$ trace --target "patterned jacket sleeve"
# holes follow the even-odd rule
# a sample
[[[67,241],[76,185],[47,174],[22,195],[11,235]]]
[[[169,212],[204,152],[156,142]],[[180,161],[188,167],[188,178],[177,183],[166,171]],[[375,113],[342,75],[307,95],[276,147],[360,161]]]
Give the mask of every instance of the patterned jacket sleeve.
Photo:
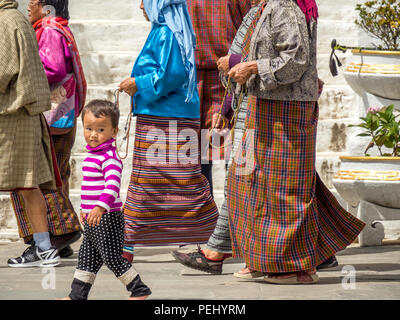
[[[284,6],[282,5],[273,9],[271,13],[271,34],[275,49],[278,53],[278,57],[261,59],[257,60],[257,64],[260,78],[265,89],[269,90],[277,88],[280,85],[290,84],[299,80],[307,69],[310,61],[309,50],[309,39],[305,38],[307,34],[302,34],[299,28],[299,22],[292,5]],[[258,50],[262,50],[263,42],[261,39],[258,45],[262,46]],[[259,36],[263,34],[261,29]],[[266,47],[267,45],[264,41]]]
[[[39,42],[39,52],[49,84],[53,84],[61,82],[65,78],[67,74],[67,60],[72,58],[70,53],[66,42],[64,37],[57,31],[53,29],[45,27]]]
[[[12,31],[6,29],[5,25],[0,24],[0,94],[6,94],[6,92],[9,88],[10,82],[18,75],[20,63],[19,58],[19,53],[20,51],[18,42],[15,40],[19,38],[19,34],[12,34]],[[14,32],[17,33],[17,31]]]

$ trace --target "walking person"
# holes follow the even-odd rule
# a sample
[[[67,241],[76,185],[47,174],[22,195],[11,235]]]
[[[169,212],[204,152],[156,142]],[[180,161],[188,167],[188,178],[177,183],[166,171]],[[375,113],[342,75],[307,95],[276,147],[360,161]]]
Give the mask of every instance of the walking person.
[[[245,258],[246,266],[240,273],[262,272],[269,274],[264,278],[265,282],[280,284],[306,284],[319,282],[315,269],[318,265],[353,242],[361,231],[365,224],[343,209],[320,179],[315,169],[316,143],[316,133],[318,121],[318,79],[316,63],[316,53],[318,9],[314,0],[269,0],[262,3],[248,32],[245,37],[242,55],[242,61],[230,70],[228,75],[240,85],[246,85],[249,95],[249,103],[243,139],[229,172],[227,197],[233,256]],[[250,159],[253,170],[246,172],[246,164],[240,164],[240,159]]]
[[[52,243],[58,248],[61,257],[68,257],[74,253],[69,245],[81,238],[81,229],[78,217],[69,198],[69,180],[71,173],[70,162],[71,152],[75,141],[76,131],[76,120],[85,103],[86,93],[86,82],[80,60],[79,52],[73,35],[68,25],[69,15],[68,0],[31,0],[28,5],[28,13],[29,19],[35,31],[39,46],[39,53],[51,90],[52,110],[43,113],[50,128],[51,137],[55,150],[57,163],[62,179],[62,187],[55,190],[43,190],[47,208],[49,231]],[[27,218],[26,206],[20,192],[12,192],[11,197],[18,224],[20,235],[26,243],[31,243],[32,237],[32,228]],[[50,8],[55,9],[53,17]]]
[[[142,282],[140,277],[135,269],[122,255],[124,236],[124,217],[122,211],[122,202],[120,198],[120,188],[123,166],[122,162],[116,152],[115,141],[118,131],[118,126],[120,113],[116,105],[108,101],[102,100],[93,100],[83,109],[82,118],[84,130],[84,135],[87,145],[88,154],[83,163],[83,175],[81,201],[81,221],[84,226],[84,238],[79,251],[78,264],[71,287],[71,293],[63,300],[87,300],[97,274],[104,263],[126,287],[131,294],[130,300],[144,300],[151,294],[151,290]]]
[[[220,212],[216,227],[207,244],[205,249],[198,248],[198,250],[192,252],[186,253],[176,250],[171,253],[176,260],[187,267],[214,274],[221,274],[224,261],[232,256],[232,246],[229,228],[229,218],[226,197],[228,174],[225,181],[224,189],[225,197]],[[238,147],[242,139],[248,103],[247,95],[244,95],[240,106],[236,106],[240,101],[240,95],[236,91],[236,86],[233,82],[229,89],[229,93],[219,113],[214,114],[213,125],[217,130],[221,130],[225,128],[222,124],[227,124],[231,121],[236,108],[239,108],[237,119],[233,128],[234,132],[234,145],[231,151],[229,166],[232,163],[234,152]],[[252,1],[253,7],[245,17],[237,33],[227,56],[220,58],[217,63],[219,70],[225,74],[222,80],[227,87],[228,83],[227,75],[231,68],[241,62],[243,42],[245,36],[260,6],[260,0]],[[339,264],[333,255],[318,266],[317,269],[325,269],[335,267]],[[265,273],[257,272],[234,273],[235,277],[244,278],[254,278],[263,276]]]
[[[185,0],[145,0],[140,3],[145,18],[152,23],[152,29],[144,46],[134,65],[131,77],[121,82],[120,89],[133,97],[133,114],[137,116],[132,173],[124,209],[126,223],[124,257],[133,260],[133,248],[139,246],[158,246],[199,244],[207,242],[214,229],[218,216],[218,209],[211,195],[209,183],[201,172],[199,151],[200,111],[199,99],[196,83],[196,71],[194,49],[196,40]]]
[[[198,248],[197,250],[187,253],[176,250],[171,253],[177,261],[186,266],[191,268],[213,274],[221,274],[224,261],[232,256],[232,247],[229,228],[228,213],[226,199],[226,191],[227,179],[225,179],[224,192],[225,194],[224,201],[220,210],[216,227],[208,241],[205,249]],[[221,110],[214,114],[212,128],[223,129],[221,120],[215,116],[223,117],[226,124],[232,119],[233,115],[232,102],[240,111],[237,118],[236,125],[232,130],[235,130],[234,141],[232,149],[230,152],[229,166],[231,164],[234,152],[241,141],[247,109],[247,97],[245,96],[240,106],[237,106],[239,96],[229,93]],[[244,18],[242,24],[238,30],[227,55],[218,59],[217,64],[220,71],[225,72],[229,71],[230,67],[237,63],[241,58],[243,39],[256,13],[258,0],[252,2],[253,6]],[[223,79],[226,85],[228,83]]]
[[[251,1],[237,0],[188,0],[187,2],[194,29],[197,39],[196,52],[196,61],[198,88],[200,100],[200,118],[202,130],[212,130],[212,116],[218,112],[222,102],[224,93],[224,89],[221,83],[217,66],[217,62],[220,57],[226,56],[234,38],[245,16],[251,8]],[[224,160],[228,157],[225,154],[225,148],[218,149],[214,148],[208,148],[208,141],[201,141],[201,146],[207,146],[202,151],[201,157],[202,163],[202,171],[211,185],[211,194],[213,194],[212,165],[212,160]],[[203,133],[201,138],[207,138]],[[223,141],[219,144],[223,146],[225,142]]]
[[[0,191],[19,191],[27,207],[26,214],[31,226],[34,245],[26,249],[20,257],[9,259],[7,264],[12,267],[51,267],[60,264],[60,257],[57,249],[51,245],[46,216],[46,204],[41,190],[56,190],[57,186],[61,186],[61,181],[55,161],[55,156],[52,146],[46,121],[42,113],[50,110],[50,92],[48,83],[38,51],[38,46],[35,34],[28,20],[17,9],[19,4],[13,0],[0,0]]]

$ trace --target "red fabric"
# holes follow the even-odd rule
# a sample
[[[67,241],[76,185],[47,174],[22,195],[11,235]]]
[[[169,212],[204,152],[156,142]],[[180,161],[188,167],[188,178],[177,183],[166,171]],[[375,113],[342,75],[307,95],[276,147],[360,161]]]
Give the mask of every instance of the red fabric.
[[[315,1],[316,0],[297,0],[297,2],[300,8],[304,13],[308,22],[310,22],[310,19],[313,18],[317,21],[318,17],[318,7]]]
[[[221,57],[226,56],[236,34],[241,24],[243,19],[252,6],[251,1],[243,0],[188,0],[187,2],[190,15],[192,19],[192,23],[196,34],[196,67],[203,70],[212,69],[217,69],[216,61]],[[221,96],[220,102],[223,100]]]
[[[37,39],[39,41],[45,26],[46,27],[50,27],[58,31],[63,34],[71,51],[73,58],[73,63],[74,73],[76,78],[77,84],[77,91],[79,98],[79,106],[77,106],[75,114],[77,118],[80,114],[85,104],[87,89],[87,83],[84,74],[79,52],[76,42],[72,33],[65,27],[69,24],[68,20],[64,19],[61,17],[57,17],[50,19],[46,19],[44,18],[39,20],[32,25],[35,30]]]

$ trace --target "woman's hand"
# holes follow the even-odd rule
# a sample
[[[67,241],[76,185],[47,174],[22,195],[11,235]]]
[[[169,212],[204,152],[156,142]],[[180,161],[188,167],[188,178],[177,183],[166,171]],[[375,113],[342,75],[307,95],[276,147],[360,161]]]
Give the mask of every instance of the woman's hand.
[[[137,88],[135,78],[127,78],[120,83],[119,87],[119,91],[122,92],[122,91],[126,92],[129,96],[133,96],[136,94],[137,90]]]
[[[226,55],[228,56],[221,57],[217,62],[217,64],[218,70],[222,71],[226,75],[227,75],[230,69],[229,63],[230,57],[230,55]]]
[[[241,85],[245,84],[250,77],[254,74],[258,74],[258,70],[256,61],[252,61],[250,62],[246,62],[240,63],[235,66],[228,72],[228,76],[234,80],[239,84]]]
[[[226,128],[229,121],[225,116],[219,113],[214,113],[212,119],[212,128],[217,129],[222,129]]]

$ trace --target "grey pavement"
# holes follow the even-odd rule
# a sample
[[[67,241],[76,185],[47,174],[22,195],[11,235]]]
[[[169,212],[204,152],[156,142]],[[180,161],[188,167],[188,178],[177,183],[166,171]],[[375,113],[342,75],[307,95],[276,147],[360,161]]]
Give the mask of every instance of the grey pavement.
[[[226,261],[222,275],[211,275],[187,268],[176,262],[169,253],[177,247],[137,248],[134,265],[144,281],[154,292],[149,299],[172,300],[204,299],[209,300],[257,300],[282,299],[301,300],[305,299],[316,300],[322,299],[333,300],[356,300],[360,299],[375,300],[400,300],[400,242],[395,242],[379,247],[359,247],[356,243],[338,254],[339,267],[319,272],[320,283],[313,285],[284,286],[267,284],[260,280],[243,280],[234,278],[233,273],[243,267],[242,261],[230,259]],[[22,242],[0,242],[0,300],[53,300],[68,295],[77,259],[79,242],[73,245],[74,253],[72,257],[62,260],[62,264],[52,269],[28,268],[8,268],[7,258],[19,256],[26,247]],[[104,265],[99,273],[89,298],[91,300],[126,300],[128,295],[123,286]],[[182,248],[183,251],[193,250],[195,246]]]

